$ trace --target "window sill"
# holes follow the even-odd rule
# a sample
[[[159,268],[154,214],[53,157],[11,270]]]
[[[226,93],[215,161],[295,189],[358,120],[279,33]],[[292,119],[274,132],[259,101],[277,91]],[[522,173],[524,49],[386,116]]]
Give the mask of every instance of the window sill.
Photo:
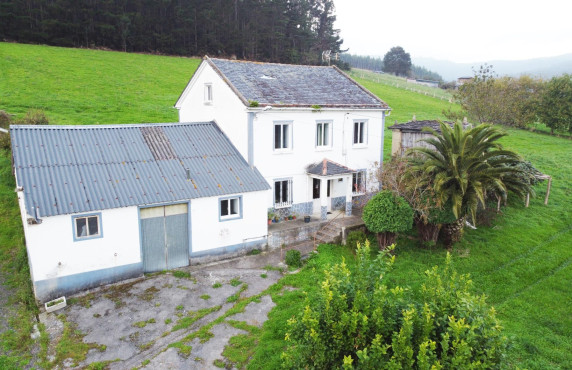
[[[228,216],[220,217],[219,215],[219,222],[222,222],[236,220],[242,219],[242,215],[234,215],[232,216]]]
[[[368,145],[366,144],[353,144],[352,147],[352,149],[363,149],[368,148]]]
[[[315,150],[318,151],[332,151],[333,149],[333,147],[331,146],[319,146],[315,147]]]
[[[213,104],[213,102],[211,101],[206,101],[205,100],[204,105],[208,105],[212,106]]]
[[[273,152],[273,154],[292,154],[293,152],[293,150],[289,149],[274,149]]]

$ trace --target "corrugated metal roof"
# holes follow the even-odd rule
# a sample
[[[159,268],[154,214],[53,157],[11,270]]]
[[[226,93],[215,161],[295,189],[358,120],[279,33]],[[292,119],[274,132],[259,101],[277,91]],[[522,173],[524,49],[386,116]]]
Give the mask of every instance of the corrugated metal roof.
[[[394,130],[398,130],[404,132],[421,132],[425,128],[430,128],[434,130],[439,133],[441,132],[440,125],[440,121],[434,120],[423,120],[419,121],[412,121],[405,123],[395,124],[387,128]],[[445,121],[444,123],[449,124],[447,125],[453,126],[453,123]]]
[[[34,208],[39,208],[40,217],[84,212],[138,205],[144,205],[237,193],[265,190],[271,188],[257,169],[252,169],[214,122],[199,123],[136,124],[131,125],[55,126],[37,126],[13,125],[10,129],[17,186],[22,186],[28,213],[35,216]],[[190,179],[185,176],[188,168]]]
[[[262,105],[287,106],[300,106],[309,107],[315,105],[323,107],[344,107],[389,109],[387,104],[335,67],[278,64],[218,59],[207,57],[205,61],[211,65],[235,90],[244,102],[255,101]]]
[[[344,174],[349,174],[357,171],[351,169],[347,167],[327,159],[323,159],[322,161],[314,164],[309,165],[307,168],[307,173],[316,175],[325,176],[339,175]]]

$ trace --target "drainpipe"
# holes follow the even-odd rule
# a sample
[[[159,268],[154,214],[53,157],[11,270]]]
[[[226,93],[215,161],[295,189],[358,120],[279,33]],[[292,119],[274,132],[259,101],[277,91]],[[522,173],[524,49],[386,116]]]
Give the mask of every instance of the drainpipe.
[[[253,124],[256,112],[247,112],[247,134],[248,158],[247,158],[249,166],[254,169],[254,160],[253,155],[254,157],[253,148]]]

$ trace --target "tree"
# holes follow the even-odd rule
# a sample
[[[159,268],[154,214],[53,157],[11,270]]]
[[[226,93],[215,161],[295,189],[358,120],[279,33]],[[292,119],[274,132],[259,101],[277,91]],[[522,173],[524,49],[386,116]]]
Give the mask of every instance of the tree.
[[[403,198],[394,194],[390,191],[384,190],[373,196],[364,208],[362,217],[367,228],[371,231],[377,233],[378,245],[381,250],[393,244],[396,238],[396,233],[406,231],[410,229],[413,221],[413,210]]]
[[[405,51],[401,46],[397,46],[391,48],[385,55],[383,60],[384,68],[384,72],[392,73],[396,75],[407,76],[411,69],[411,61],[410,54],[405,52]]]
[[[546,85],[541,95],[537,111],[538,118],[550,128],[552,132],[557,131],[567,131],[572,132],[572,75],[567,74],[557,77],[553,77]]]
[[[318,292],[308,297],[304,311],[289,319],[285,338],[288,346],[282,357],[284,369],[437,369],[500,368],[507,343],[494,309],[486,304],[485,297],[472,294],[472,287],[469,275],[458,275],[452,267],[450,254],[446,259],[444,267],[426,270],[423,283],[412,292],[399,286],[390,286],[386,279],[391,276],[392,259],[380,253],[374,260],[371,255],[367,241],[364,247],[357,245],[355,269],[349,269],[345,262],[332,266],[325,271],[325,278]]]
[[[493,194],[501,195],[511,191],[523,197],[528,193],[534,193],[528,182],[519,181],[519,176],[522,171],[516,164],[520,162],[520,157],[512,151],[504,150],[498,140],[507,135],[498,128],[487,124],[482,124],[473,128],[466,129],[458,122],[452,127],[444,123],[440,123],[441,133],[429,129],[435,137],[422,140],[432,145],[435,149],[417,147],[410,149],[409,154],[420,154],[420,163],[417,167],[422,173],[427,182],[431,182],[433,189],[443,204],[449,203],[456,219],[456,223],[462,227],[465,217],[470,215],[474,224],[476,219],[476,212],[479,205],[484,206],[487,191]]]

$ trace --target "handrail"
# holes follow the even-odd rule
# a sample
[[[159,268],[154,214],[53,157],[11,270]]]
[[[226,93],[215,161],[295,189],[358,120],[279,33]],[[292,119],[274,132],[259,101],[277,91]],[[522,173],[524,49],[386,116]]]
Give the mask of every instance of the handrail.
[[[330,220],[322,227],[314,233],[313,240],[314,251],[318,250],[317,249],[316,242],[316,237],[317,233],[321,231],[327,227],[335,220],[340,216],[343,215],[345,218],[345,212],[341,211],[340,211],[335,217]]]

